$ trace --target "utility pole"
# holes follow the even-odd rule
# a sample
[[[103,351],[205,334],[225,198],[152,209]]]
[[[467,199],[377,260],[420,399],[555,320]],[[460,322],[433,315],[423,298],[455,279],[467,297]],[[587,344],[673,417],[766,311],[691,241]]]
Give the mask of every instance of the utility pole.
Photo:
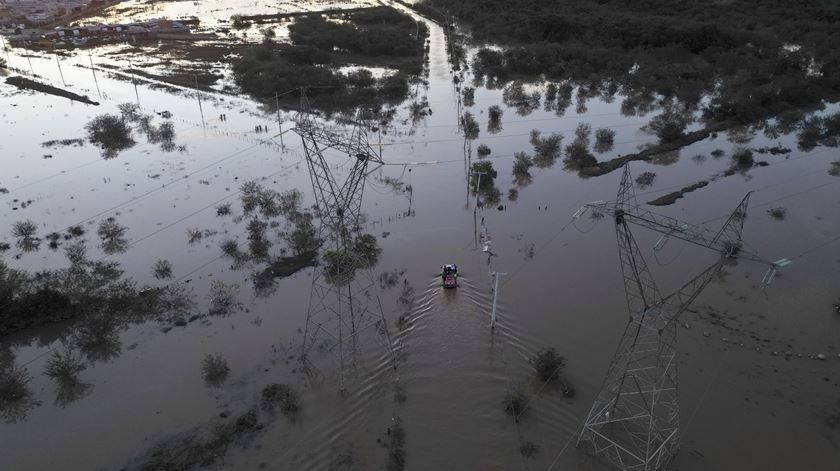
[[[27,51],[26,55],[28,63],[30,67],[31,72],[33,77],[35,76],[34,68],[31,61],[30,55]],[[26,48],[26,44],[28,43],[24,43],[25,45],[25,47],[28,51],[28,48]]]
[[[102,98],[101,90],[99,89],[98,82],[97,78],[95,74],[95,69],[94,64],[92,60],[92,56],[90,52],[89,53],[89,59],[91,67],[91,69],[93,77],[98,93],[99,97]]]
[[[478,176],[475,190],[476,196],[475,205],[475,209],[476,211],[478,207],[478,203],[480,184],[480,180],[482,175],[486,174],[486,172],[472,172],[473,174]]]
[[[490,273],[494,278],[494,288],[493,292],[494,294],[492,311],[491,316],[491,329],[495,329],[496,319],[496,313],[498,292],[499,286],[498,287],[499,277],[508,274],[506,273],[492,272]]]
[[[278,122],[279,130],[279,135],[281,142],[281,153],[284,149],[282,122],[280,113],[279,100],[279,96],[277,92],[275,92],[275,96],[276,110]]]
[[[132,84],[133,84],[138,105],[140,104],[139,97],[139,93],[138,91],[132,63],[129,60],[129,69],[131,74],[132,80]]]
[[[203,125],[204,123],[204,119],[203,110],[200,97],[199,85],[198,84],[197,75],[194,75],[195,86],[196,90],[196,94],[200,111],[202,122]]]
[[[56,52],[55,56],[59,72],[60,72],[60,76],[62,80],[62,82],[65,87],[67,86],[66,82],[64,78],[59,59],[58,55]]]

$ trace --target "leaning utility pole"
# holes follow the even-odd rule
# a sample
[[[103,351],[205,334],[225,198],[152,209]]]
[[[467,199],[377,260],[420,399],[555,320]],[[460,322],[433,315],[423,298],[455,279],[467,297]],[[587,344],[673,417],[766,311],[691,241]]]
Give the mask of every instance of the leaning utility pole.
[[[676,342],[678,318],[717,274],[728,258],[738,257],[775,265],[761,260],[755,252],[743,246],[741,236],[750,194],[746,195],[717,233],[642,209],[636,202],[629,166],[625,165],[617,200],[612,204],[602,202],[590,203],[575,214],[577,218],[588,208],[611,215],[615,223],[621,265],[630,317],[601,389],[583,425],[577,445],[585,444],[598,456],[624,471],[658,471],[664,469],[679,448],[679,417]],[[629,222],[712,250],[721,255],[717,261],[668,296],[661,294],[632,234]]]
[[[333,353],[338,370],[340,389],[344,390],[344,376],[347,365],[355,365],[357,346],[362,331],[372,327],[387,340],[385,347],[394,361],[394,352],[373,274],[369,270],[375,262],[368,254],[359,253],[357,243],[361,234],[361,202],[369,165],[383,165],[381,158],[367,142],[366,129],[358,123],[349,137],[327,130],[313,119],[306,98],[301,96],[301,109],[294,130],[302,140],[320,219],[319,238],[325,248],[325,263],[316,266],[313,276],[312,288],[301,350],[301,360],[309,372],[313,366],[309,356],[314,346]],[[343,182],[333,174],[325,155],[328,151],[344,154],[352,160],[352,167]]]

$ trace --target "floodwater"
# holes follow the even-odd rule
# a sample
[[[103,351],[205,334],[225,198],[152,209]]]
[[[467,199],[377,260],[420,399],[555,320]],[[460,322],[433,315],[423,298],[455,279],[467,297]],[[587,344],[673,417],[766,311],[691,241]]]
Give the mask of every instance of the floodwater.
[[[221,412],[240,413],[255,405],[265,384],[289,383],[302,392],[302,410],[295,420],[263,415],[264,427],[252,437],[232,445],[214,467],[221,469],[382,469],[388,461],[387,442],[397,419],[405,429],[405,469],[602,469],[575,447],[575,435],[596,394],[628,317],[612,222],[584,217],[570,225],[571,215],[584,203],[615,198],[620,172],[584,180],[561,165],[530,171],[534,179],[510,202],[512,153],[531,150],[529,131],[562,132],[568,144],[578,123],[616,130],[615,147],[598,160],[632,152],[655,138],[639,130],[652,116],[622,116],[620,95],[610,102],[596,98],[560,117],[540,108],[524,116],[502,103],[502,91],[477,87],[472,111],[482,128],[477,144],[489,145],[504,210],[489,205],[476,209],[465,168],[463,135],[458,130],[459,107],[442,28],[430,22],[428,85],[417,90],[434,112],[413,124],[405,104],[386,134],[369,136],[387,164],[367,178],[362,208],[369,232],[377,237],[383,253],[369,277],[394,272],[396,285],[375,289],[388,327],[361,329],[338,359],[335,348],[314,348],[308,356],[313,368],[306,375],[300,363],[314,268],[277,281],[275,291],[256,297],[250,278],[259,265],[234,268],[218,247],[224,239],[247,240],[246,223],[217,215],[215,207],[229,201],[239,216],[238,185],[252,179],[279,191],[296,188],[304,192],[304,207],[315,203],[302,146],[295,133],[284,133],[281,148],[276,115],[244,97],[165,88],[98,70],[95,83],[85,55],[61,59],[63,80],[53,56],[25,57],[21,49],[8,52],[10,65],[102,102],[98,108],[0,85],[0,154],[4,160],[0,214],[3,240],[15,246],[9,227],[21,219],[37,221],[40,235],[83,224],[91,258],[107,257],[98,246],[96,224],[109,216],[128,228],[129,250],[106,258],[117,261],[138,284],[164,285],[151,274],[156,259],[172,261],[174,278],[196,294],[199,310],[206,310],[212,281],[237,285],[241,308],[225,317],[205,318],[165,332],[157,321],[133,325],[120,333],[118,351],[109,360],[91,362],[80,378],[92,387],[73,403],[56,402],[56,386],[42,373],[50,354],[68,334],[61,326],[19,332],[0,343],[33,378],[29,385],[39,403],[17,420],[0,422],[0,469],[120,469],[141,459],[156,443],[213,426]],[[780,143],[794,150],[787,156],[755,155],[771,164],[718,180],[657,211],[715,229],[748,191],[754,190],[743,238],[769,261],[787,257],[794,262],[764,291],[758,285],[767,267],[745,261],[725,268],[725,276],[709,285],[682,319],[678,342],[682,439],[674,470],[835,469],[840,459],[840,432],[826,423],[840,392],[840,320],[833,312],[840,266],[840,179],[826,173],[837,150],[819,147],[808,153],[796,150],[795,135],[769,140],[759,134],[748,144],[755,149]],[[136,135],[137,145],[106,160],[94,146],[44,148],[43,141],[84,137],[84,123],[124,102],[138,102],[145,113],[171,112],[179,148],[168,152]],[[680,157],[630,165],[633,173],[656,172],[654,185],[637,191],[640,203],[727,170],[729,158],[713,159],[711,151],[737,147],[722,134],[682,149]],[[715,255],[671,239],[660,252],[651,250],[659,235],[637,229],[635,235],[663,292],[668,292],[713,262]],[[548,346],[567,358],[564,376],[577,390],[573,399],[535,381],[527,359]],[[21,253],[14,248],[4,256],[10,266],[34,271],[64,266],[64,257],[43,245],[38,252]],[[231,372],[222,388],[209,388],[201,378],[201,361],[208,352],[225,356]],[[518,424],[503,410],[504,395],[519,387],[531,398]],[[462,276],[458,290],[443,290],[436,276],[440,264],[455,262]],[[503,130],[495,135],[487,132],[487,107],[501,105]],[[496,329],[490,329],[493,272],[500,272]],[[334,172],[343,176],[350,169],[345,156],[328,154]],[[384,176],[412,186],[411,194],[394,191]],[[338,334],[325,319],[309,319],[324,323],[319,342]],[[533,459],[521,456],[520,447],[530,441],[539,447]],[[767,209],[782,206],[788,213],[782,222],[767,216]],[[188,243],[187,229],[209,230],[199,242]],[[293,127],[292,115],[284,115],[283,130]],[[489,239],[492,256],[481,249]]]

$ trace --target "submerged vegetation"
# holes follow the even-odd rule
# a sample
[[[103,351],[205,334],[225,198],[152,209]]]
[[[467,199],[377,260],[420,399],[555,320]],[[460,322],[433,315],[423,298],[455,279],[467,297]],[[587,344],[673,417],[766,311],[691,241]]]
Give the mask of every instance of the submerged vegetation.
[[[840,90],[840,53],[829,45],[840,41],[840,33],[834,25],[838,13],[837,6],[829,2],[809,2],[800,9],[784,3],[755,0],[737,0],[712,7],[704,3],[692,3],[675,10],[672,2],[657,0],[645,2],[644,8],[629,0],[575,0],[564,2],[524,1],[511,10],[506,3],[475,0],[423,0],[419,8],[436,18],[439,11],[447,11],[469,26],[475,39],[508,46],[504,49],[483,47],[476,55],[472,68],[479,79],[502,81],[545,74],[549,79],[569,79],[588,83],[593,77],[614,94],[620,87],[627,100],[642,103],[641,97],[653,95],[674,96],[691,107],[699,107],[702,95],[710,95],[713,99],[703,107],[705,119],[751,123],[793,109],[820,105],[821,99],[837,97]],[[662,128],[666,138],[673,138],[678,127]]]
[[[218,387],[222,385],[230,372],[230,369],[226,360],[222,355],[217,353],[218,354],[207,354],[202,361],[201,367],[202,377],[207,384],[214,387]]]
[[[121,116],[110,114],[104,114],[96,117],[86,124],[87,137],[90,142],[100,147],[104,158],[114,158],[122,151],[134,146],[136,142],[132,137],[132,130]]]
[[[362,105],[375,112],[385,105],[396,104],[404,100],[409,91],[409,81],[422,71],[423,48],[427,32],[424,23],[416,23],[411,17],[389,7],[377,7],[334,15],[338,21],[319,15],[299,17],[289,28],[290,43],[280,43],[268,38],[260,44],[244,48],[232,64],[235,81],[246,92],[260,99],[273,102],[277,99],[289,106],[297,106],[300,94],[293,96],[285,92],[306,86],[312,106],[328,113],[353,109]],[[377,78],[371,71],[363,67],[347,72],[338,71],[339,66],[357,64],[390,68],[393,72]]]

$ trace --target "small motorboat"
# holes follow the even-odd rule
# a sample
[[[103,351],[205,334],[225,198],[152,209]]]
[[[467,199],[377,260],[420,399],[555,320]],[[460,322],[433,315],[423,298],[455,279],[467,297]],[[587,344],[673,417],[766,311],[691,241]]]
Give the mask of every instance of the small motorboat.
[[[443,288],[453,288],[457,287],[457,266],[454,264],[447,264],[442,267],[442,271],[441,276],[443,283]]]

